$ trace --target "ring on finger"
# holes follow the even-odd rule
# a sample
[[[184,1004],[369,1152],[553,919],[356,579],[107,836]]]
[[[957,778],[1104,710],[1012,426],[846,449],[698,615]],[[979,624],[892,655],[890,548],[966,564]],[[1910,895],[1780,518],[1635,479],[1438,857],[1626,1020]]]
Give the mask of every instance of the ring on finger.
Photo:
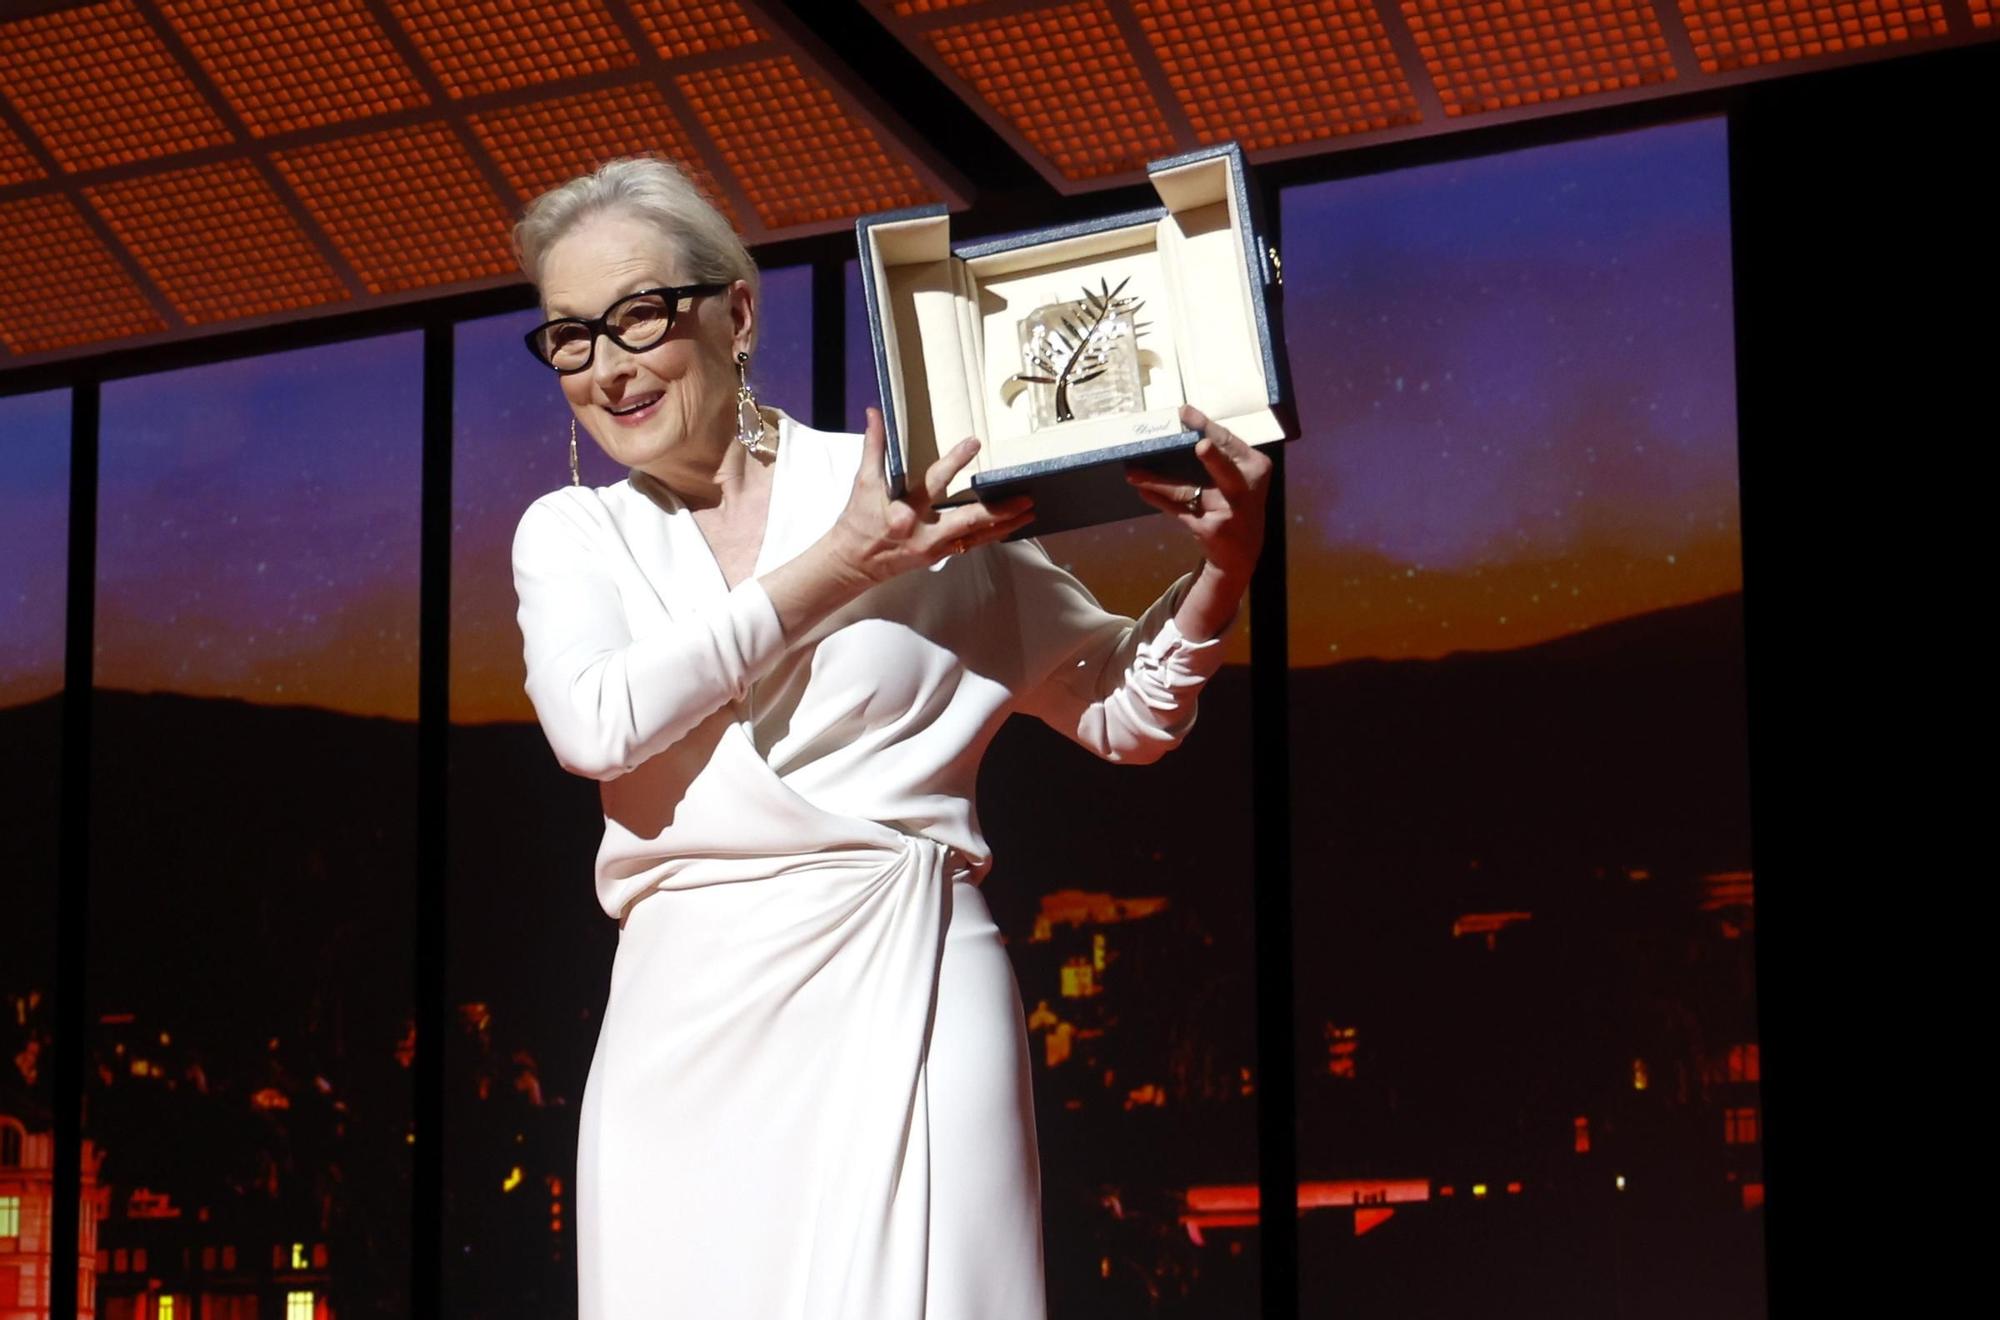
[[[962,537],[954,540],[953,545],[953,554],[963,555],[967,549],[966,541]]]
[[[1191,494],[1182,502],[1188,513],[1199,514],[1202,508],[1201,496],[1205,488],[1198,483],[1193,489]]]

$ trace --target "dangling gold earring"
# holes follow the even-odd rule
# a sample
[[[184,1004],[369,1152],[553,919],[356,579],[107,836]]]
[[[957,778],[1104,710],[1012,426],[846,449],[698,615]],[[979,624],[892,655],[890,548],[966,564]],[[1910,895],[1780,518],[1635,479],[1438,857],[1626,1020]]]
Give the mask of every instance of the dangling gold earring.
[[[737,393],[737,427],[736,438],[753,456],[766,452],[763,445],[764,421],[756,401],[747,383],[748,352],[739,351],[736,355],[736,364],[739,376],[739,387]]]
[[[576,421],[573,415],[570,420],[569,446],[568,453],[569,463],[572,485],[580,485],[580,476],[576,430]]]

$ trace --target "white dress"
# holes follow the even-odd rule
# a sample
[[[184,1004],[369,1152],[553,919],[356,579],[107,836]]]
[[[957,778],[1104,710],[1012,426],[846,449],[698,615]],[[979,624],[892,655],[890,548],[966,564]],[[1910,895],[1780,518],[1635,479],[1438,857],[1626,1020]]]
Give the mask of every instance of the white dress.
[[[1194,721],[1196,693],[1222,659],[1219,641],[1188,642],[1170,621],[1188,576],[1136,621],[1106,612],[1032,540],[983,547],[877,585],[800,638],[787,640],[757,577],[808,548],[844,508],[861,455],[860,436],[813,431],[783,416],[766,533],[753,573],[731,591],[691,514],[644,472],[605,487],[564,487],[540,498],[522,515],[512,547],[529,696],[560,764],[600,782],[606,829],[596,862],[596,896],[621,928],[608,999],[581,1105],[576,1194],[580,1320],[1044,1320],[1041,1204],[1026,1034],[1017,984],[978,886],[990,865],[973,800],[978,760],[1008,714],[1027,710],[1108,760],[1149,762],[1177,743]]]

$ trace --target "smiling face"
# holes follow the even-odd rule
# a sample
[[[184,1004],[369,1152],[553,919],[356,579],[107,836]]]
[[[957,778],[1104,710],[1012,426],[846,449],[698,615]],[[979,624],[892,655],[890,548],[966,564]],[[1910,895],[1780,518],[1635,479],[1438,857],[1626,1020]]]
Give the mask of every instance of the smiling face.
[[[607,336],[598,336],[589,368],[557,377],[578,422],[616,463],[646,471],[677,491],[707,488],[731,453],[735,429],[736,353],[751,343],[755,309],[748,283],[738,280],[727,293],[695,297],[662,341],[638,353],[627,352]],[[605,211],[586,217],[547,250],[540,267],[543,315],[596,317],[622,296],[646,288],[697,283],[671,241],[658,228],[622,211]]]

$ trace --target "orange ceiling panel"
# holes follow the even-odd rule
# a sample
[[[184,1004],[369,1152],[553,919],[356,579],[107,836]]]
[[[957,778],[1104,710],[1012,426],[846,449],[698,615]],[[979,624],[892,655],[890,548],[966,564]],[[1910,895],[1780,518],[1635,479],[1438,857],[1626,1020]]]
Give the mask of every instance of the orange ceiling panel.
[[[945,11],[965,7],[982,1],[980,0],[893,0],[892,7],[896,14],[905,17]]]
[[[764,39],[764,34],[733,0],[632,0],[631,10],[662,58],[674,59],[753,43]]]
[[[44,170],[20,139],[4,122],[0,122],[0,187],[31,181],[44,177]]]
[[[362,0],[156,0],[161,11],[253,135],[260,137],[421,106],[429,99]]]
[[[1704,73],[1713,73],[1947,34],[1948,27],[1941,3],[1931,0],[1738,0],[1678,0],[1697,59]]]
[[[1994,20],[1992,0],[1968,0],[1968,7],[1973,24],[1979,28],[1992,27]]]
[[[1260,0],[1218,0],[1192,4],[1181,0],[1131,0],[1135,12],[1199,141],[1207,143],[1235,139],[1247,149],[1284,146],[1418,122],[1418,106],[1373,0],[1306,0],[1302,3],[1265,3]]]
[[[635,65],[636,55],[600,0],[389,0],[390,9],[452,97],[466,97]]]
[[[806,76],[792,58],[786,56],[698,70],[681,76],[678,83],[765,227],[773,230],[834,220],[847,221],[860,214],[933,200],[933,194],[908,165],[888,152],[869,126],[848,112],[824,85]]]
[[[1468,4],[1460,0],[1400,0],[1400,5],[1448,115],[1453,117],[1525,106],[1672,80],[1676,74],[1657,14],[1649,0],[1556,0],[1552,4],[1525,0],[1487,0]]]
[[[109,253],[72,202],[62,194],[42,194],[0,203],[0,251],[8,255],[0,265],[0,341],[16,354],[40,352],[165,329],[165,323],[125,270]]]
[[[1079,4],[1017,12],[928,31],[925,35],[940,58],[1069,179],[1078,180],[1142,169],[1149,160],[1175,152],[1176,142],[1104,0],[1087,0]]]
[[[254,166],[244,160],[229,160],[169,173],[149,174],[86,189],[90,202],[182,316],[194,324],[261,315],[314,306],[346,297],[348,292],[319,251],[315,249]]]
[[[648,81],[473,115],[472,129],[520,196],[529,199],[617,156],[662,154],[681,166],[737,224],[742,222],[700,162],[693,143],[672,112],[659,88]]]
[[[152,29],[127,0],[54,11],[0,25],[0,85],[20,115],[65,170],[80,171],[173,154],[230,142],[233,138]]]
[[[509,244],[510,218],[452,129],[433,122],[283,151],[275,156],[276,166],[372,293],[398,292],[507,274],[515,269]]]

